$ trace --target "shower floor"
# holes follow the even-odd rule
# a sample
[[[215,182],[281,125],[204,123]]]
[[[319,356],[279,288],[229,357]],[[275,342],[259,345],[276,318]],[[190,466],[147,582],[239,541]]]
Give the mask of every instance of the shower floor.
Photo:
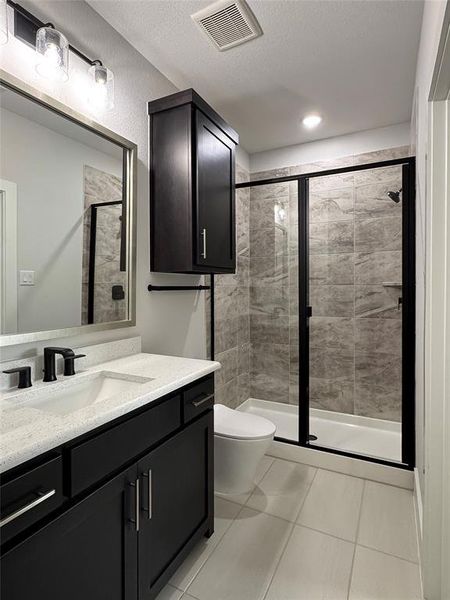
[[[310,409],[310,434],[317,436],[317,445],[393,461],[401,462],[401,423],[317,409]],[[237,408],[242,411],[260,415],[272,421],[277,427],[276,436],[294,441],[298,440],[298,406],[263,400],[250,398]]]

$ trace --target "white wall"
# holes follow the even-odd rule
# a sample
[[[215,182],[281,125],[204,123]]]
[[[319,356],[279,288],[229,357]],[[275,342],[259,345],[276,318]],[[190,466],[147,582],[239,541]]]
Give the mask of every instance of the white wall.
[[[355,133],[277,149],[253,154],[250,157],[250,169],[251,173],[279,168],[311,163],[318,161],[335,159],[355,154],[359,154],[401,146],[406,146],[410,144],[410,123],[403,123],[396,125],[372,130],[368,130]]]
[[[100,58],[115,73],[115,107],[113,111],[94,116],[100,123],[138,144],[138,177],[137,318],[137,327],[78,336],[57,342],[76,346],[142,334],[144,350],[189,356],[205,356],[204,296],[200,293],[148,293],[146,287],[151,280],[155,283],[183,283],[194,282],[199,279],[191,276],[149,275],[149,212],[148,133],[147,102],[176,91],[176,87],[148,62],[86,3],[78,0],[61,0],[57,2],[45,0],[20,2],[44,21],[51,21],[68,36],[70,42],[94,58]],[[36,75],[34,68],[34,51],[11,36],[7,45],[1,48],[0,67],[63,102],[82,113],[89,114],[86,104],[86,65],[71,54],[71,77],[66,84],[50,84]],[[42,349],[46,342],[10,347],[2,349],[2,358],[31,355]]]
[[[424,389],[424,329],[425,307],[425,263],[426,241],[426,224],[430,217],[426,194],[427,152],[428,144],[429,110],[430,105],[428,101],[432,77],[437,55],[439,40],[442,28],[446,4],[445,0],[429,0],[425,2],[423,20],[416,75],[415,94],[412,122],[411,139],[416,152],[416,316],[416,461],[421,491],[423,497],[424,451],[424,422],[425,418]]]
[[[122,161],[45,127],[24,117],[2,108],[0,112],[0,134],[4,151],[0,155],[0,177],[13,182],[17,185],[17,205],[18,215],[17,248],[18,270],[31,270],[35,272],[35,286],[18,286],[18,332],[23,332],[77,326],[81,323],[83,219],[84,207],[84,164],[122,177]]]

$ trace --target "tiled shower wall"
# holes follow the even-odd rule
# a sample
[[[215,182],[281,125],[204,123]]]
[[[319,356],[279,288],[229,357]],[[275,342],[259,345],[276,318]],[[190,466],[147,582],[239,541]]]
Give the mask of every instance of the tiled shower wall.
[[[401,188],[401,167],[383,169],[319,178],[310,183],[310,303],[313,307],[313,316],[310,321],[310,406],[334,411],[395,420],[401,419],[401,312],[397,304],[402,288],[389,285],[401,282],[401,204],[396,204],[387,197],[387,191]],[[250,270],[249,283],[250,343],[249,393],[251,397],[287,403],[298,403],[298,289],[297,182],[252,187],[250,193]],[[409,155],[409,147],[388,150],[261,173],[252,174],[251,180],[278,177],[405,157]]]
[[[250,188],[236,190],[236,233],[237,269],[235,275],[215,275],[215,357],[222,365],[222,369],[216,372],[216,388],[215,399],[217,403],[221,403],[234,408],[246,400],[250,394],[249,382],[250,378],[250,334],[249,301],[249,211]],[[249,173],[237,165],[236,172],[236,182],[248,181]]]

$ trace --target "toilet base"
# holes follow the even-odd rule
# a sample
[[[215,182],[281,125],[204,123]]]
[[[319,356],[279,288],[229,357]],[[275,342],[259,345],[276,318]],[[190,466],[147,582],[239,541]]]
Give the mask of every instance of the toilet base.
[[[256,472],[260,462],[272,442],[273,435],[265,438],[254,440],[242,440],[225,437],[215,434],[214,438],[215,448],[215,465],[214,488],[217,493],[228,495],[238,495],[248,493],[253,489]]]

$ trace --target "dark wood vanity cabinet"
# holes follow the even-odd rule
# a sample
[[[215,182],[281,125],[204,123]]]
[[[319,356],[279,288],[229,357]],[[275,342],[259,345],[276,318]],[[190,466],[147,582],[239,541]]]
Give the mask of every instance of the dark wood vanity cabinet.
[[[151,270],[161,272],[194,273],[234,273],[235,266],[235,147],[239,139],[236,133],[194,90],[190,89],[150,102],[148,106],[150,118],[150,184]]]
[[[201,402],[210,395],[204,392],[214,384],[211,375],[156,403],[86,436],[60,449],[63,461],[66,497],[61,506],[26,531],[20,530],[19,534],[2,545],[1,572],[1,600],[62,600],[153,600],[201,536],[213,534],[213,411],[208,402]],[[85,459],[90,474],[104,461],[104,470],[94,484],[86,478],[87,489],[73,488],[71,481],[82,445],[94,452]],[[165,418],[160,438],[155,438],[154,431],[147,437],[135,427],[138,419],[148,423],[152,412],[156,423]],[[144,439],[148,439],[147,450],[131,458],[126,451]],[[187,402],[194,402],[199,413],[193,418],[185,419]],[[111,441],[111,430],[115,445],[125,450],[121,453],[109,444],[102,448],[102,440]],[[175,427],[172,433],[167,434],[169,418]],[[111,451],[118,460],[112,465],[109,458]],[[52,484],[46,471],[45,485]]]

